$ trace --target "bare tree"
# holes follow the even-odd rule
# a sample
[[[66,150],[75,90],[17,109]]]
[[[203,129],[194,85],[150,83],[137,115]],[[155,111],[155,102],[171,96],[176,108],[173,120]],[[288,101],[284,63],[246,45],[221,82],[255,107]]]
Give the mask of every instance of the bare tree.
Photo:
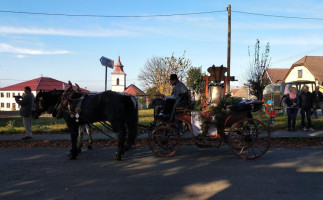
[[[269,84],[269,79],[265,78],[264,73],[266,72],[270,65],[271,58],[269,57],[270,49],[269,43],[267,43],[267,44],[264,51],[260,53],[260,41],[257,39],[253,56],[251,56],[250,51],[250,49],[248,49],[249,57],[249,70],[247,76],[247,82],[245,85],[250,88],[250,93],[255,96],[256,96],[258,100],[262,101],[263,99],[263,92],[265,87]],[[259,119],[262,119],[262,109],[259,113]]]
[[[169,82],[169,78],[171,73],[177,74],[180,80],[185,81],[187,76],[187,71],[191,66],[191,61],[185,58],[185,50],[184,53],[180,58],[175,58],[173,53],[171,57],[165,57],[163,58],[155,56],[147,60],[145,64],[143,70],[142,68],[138,77],[141,83],[141,86],[146,90],[149,88],[156,87],[159,92],[163,94],[170,94],[172,88]]]

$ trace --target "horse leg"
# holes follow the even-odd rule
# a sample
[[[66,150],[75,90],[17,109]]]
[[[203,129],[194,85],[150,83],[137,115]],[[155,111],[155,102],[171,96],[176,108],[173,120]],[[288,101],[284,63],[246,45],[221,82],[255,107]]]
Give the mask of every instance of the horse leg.
[[[86,132],[88,135],[88,144],[87,149],[92,149],[93,140],[92,137],[92,130],[90,129],[92,129],[90,125],[91,124],[86,124]]]
[[[78,153],[81,153],[81,150],[83,145],[82,141],[83,143],[83,136],[84,126],[82,125],[80,125],[78,131],[78,136],[77,149]]]
[[[135,144],[135,140],[136,140],[137,133],[135,132],[130,128],[128,128],[127,138],[125,144],[124,150],[127,151],[131,149],[131,146]]]
[[[132,145],[135,145],[135,143],[137,135],[137,123],[135,123],[131,120],[128,120],[127,123],[128,130],[126,143],[125,146],[125,151],[129,150],[129,148],[130,150]]]
[[[121,158],[121,157],[124,153],[124,148],[126,136],[126,131],[124,123],[120,123],[120,126],[118,134],[118,149],[114,158],[115,160],[119,160],[120,162]]]
[[[68,123],[67,124],[67,125],[69,129],[71,137],[72,150],[71,148],[70,152],[70,156],[69,154],[70,160],[75,160],[77,157],[77,146],[78,130],[78,125],[73,123],[74,124]]]

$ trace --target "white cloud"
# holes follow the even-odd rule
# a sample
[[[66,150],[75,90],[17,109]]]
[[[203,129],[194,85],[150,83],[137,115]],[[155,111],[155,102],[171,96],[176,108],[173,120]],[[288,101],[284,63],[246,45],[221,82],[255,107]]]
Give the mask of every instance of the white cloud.
[[[4,26],[0,26],[0,34],[21,34],[42,35],[47,35],[64,36],[85,37],[111,37],[130,36],[137,35],[137,33],[126,30],[110,29],[106,29],[86,30],[64,29],[47,28],[29,27],[16,27]]]
[[[16,55],[16,57],[21,59],[26,57],[26,55],[24,55],[18,54],[20,55]]]
[[[50,55],[61,54],[65,54],[72,53],[72,52],[64,50],[38,50],[25,48],[17,47],[11,45],[6,43],[0,43],[0,52],[8,53],[12,53],[19,54],[21,58],[21,55],[26,55],[24,54],[31,55]]]

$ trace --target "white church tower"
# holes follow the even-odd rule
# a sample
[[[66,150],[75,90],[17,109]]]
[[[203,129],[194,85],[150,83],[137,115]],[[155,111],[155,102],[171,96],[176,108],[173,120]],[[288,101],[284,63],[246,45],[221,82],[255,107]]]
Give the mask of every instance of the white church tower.
[[[120,57],[121,56],[118,56],[118,60],[116,65],[114,67],[114,71],[110,74],[112,74],[112,77],[111,90],[117,92],[123,92],[125,90],[126,86],[126,75],[124,71],[123,72],[123,67],[125,67],[121,64]]]

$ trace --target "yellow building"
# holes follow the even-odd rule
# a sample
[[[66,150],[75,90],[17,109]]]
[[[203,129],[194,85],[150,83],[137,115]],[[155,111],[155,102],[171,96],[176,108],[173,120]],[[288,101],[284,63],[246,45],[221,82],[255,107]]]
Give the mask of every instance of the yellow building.
[[[320,86],[320,90],[323,91],[323,56],[305,56],[293,64],[287,73],[284,79],[285,84],[286,83],[303,82],[311,82],[315,83],[316,86]],[[310,91],[314,91],[314,84],[307,84],[309,87]]]

